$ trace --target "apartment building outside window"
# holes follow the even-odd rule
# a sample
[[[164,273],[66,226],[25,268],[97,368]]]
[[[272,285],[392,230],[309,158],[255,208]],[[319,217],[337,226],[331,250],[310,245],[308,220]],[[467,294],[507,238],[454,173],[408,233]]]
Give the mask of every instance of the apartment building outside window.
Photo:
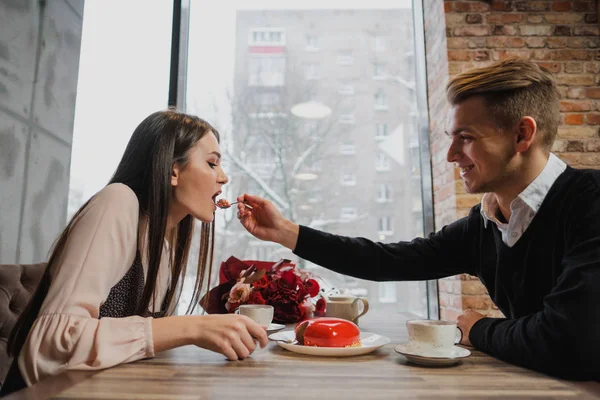
[[[356,154],[356,147],[354,144],[350,143],[344,143],[340,145],[340,154],[345,155],[352,155]]]
[[[283,30],[279,28],[257,28],[250,31],[249,40],[249,46],[285,46],[285,34]]]
[[[378,203],[382,203],[391,202],[392,200],[392,185],[388,183],[377,184],[377,196],[376,198]]]
[[[316,141],[320,139],[319,133],[318,126],[317,122],[313,121],[307,121],[305,122],[304,123],[304,132],[306,136],[312,140]]]
[[[373,50],[376,52],[382,52],[386,50],[386,38],[382,36],[375,36],[373,39]]]
[[[341,185],[344,186],[355,186],[357,182],[355,174],[348,172],[343,172],[341,176]]]
[[[350,220],[354,219],[358,217],[358,212],[356,208],[354,207],[342,207],[340,216],[342,220]]]
[[[307,64],[306,64],[304,69],[305,75],[305,79],[308,80],[319,80],[321,76],[320,69],[320,65],[316,63],[309,63]]]
[[[266,9],[255,2],[222,2],[218,13],[202,2],[193,1],[188,11],[189,25],[182,24],[182,39],[187,37],[187,52],[181,52],[179,83],[187,85],[176,100],[181,110],[208,120],[221,132],[221,148],[225,155],[223,168],[232,179],[222,194],[228,198],[247,191],[270,199],[278,208],[298,222],[338,234],[393,242],[432,232],[432,217],[429,187],[421,185],[421,178],[430,184],[430,171],[424,167],[422,178],[418,165],[429,165],[429,153],[419,151],[419,132],[426,133],[426,108],[419,107],[425,89],[418,73],[423,73],[421,54],[414,51],[424,44],[412,31],[414,10],[407,6],[384,6],[376,0],[358,8],[335,1],[322,0],[311,9],[302,1],[291,0],[271,3]],[[78,96],[74,132],[75,141],[88,140],[89,149],[98,149],[97,138],[106,136],[106,123],[84,123],[89,110],[115,110],[115,87],[127,115],[118,136],[113,137],[102,157],[80,156],[74,146],[69,207],[76,208],[105,185],[124,149],[128,135],[140,121],[140,116],[167,106],[170,71],[172,5],[161,6],[151,24],[141,24],[138,34],[154,51],[151,57],[129,57],[125,44],[132,27],[114,19],[130,2],[121,2],[118,9],[108,12],[90,2],[94,12],[85,12],[79,80],[84,83],[77,94],[84,94],[90,83],[119,81],[119,85],[100,85],[88,95]],[[368,297],[374,307],[396,298],[394,308],[428,317],[437,300],[434,284],[429,298],[429,285],[423,282],[394,282],[387,285],[356,280],[299,260],[288,250],[257,242],[236,222],[234,209],[216,214],[215,265],[229,257],[266,260],[293,259],[300,268],[313,268],[316,274],[335,287]],[[332,110],[326,117],[301,116],[291,112],[295,105],[316,102]],[[178,312],[186,312],[194,281],[193,266],[189,271]],[[151,75],[151,91],[142,96],[135,89],[139,77],[135,69]],[[115,63],[133,74],[118,74],[111,80],[101,79]],[[375,111],[377,90],[388,95],[381,103],[395,112]],[[413,123],[415,138],[399,135],[396,127]],[[104,39],[115,37],[107,53],[92,36]],[[198,243],[193,243],[189,266],[197,264]],[[124,51],[125,61],[109,57],[116,49]],[[92,76],[90,56],[101,52],[104,56],[95,58]],[[380,167],[394,172],[376,171],[376,158]],[[343,221],[339,218],[359,215],[355,219]],[[378,154],[384,148],[389,161]],[[425,207],[416,207],[419,200],[425,201]],[[407,153],[403,163],[399,152]],[[342,212],[342,206],[355,209]],[[148,11],[159,6],[147,6]]]
[[[374,106],[375,110],[388,110],[388,107],[385,93],[381,90],[379,90],[375,93],[374,100]]]
[[[385,78],[385,65],[382,63],[374,63],[373,66],[373,79],[376,79],[381,80]]]
[[[274,55],[268,54],[255,54],[249,57],[248,64],[249,77],[248,82],[248,86],[258,86],[273,87],[284,86],[285,82],[286,60],[284,56],[278,54]]]
[[[306,51],[318,51],[319,49],[319,41],[317,36],[313,35],[307,35],[306,38],[306,43],[305,47]]]
[[[394,230],[393,227],[393,221],[392,217],[388,216],[384,216],[379,218],[379,234],[382,235],[392,235]]]
[[[344,124],[354,124],[356,121],[353,111],[346,110],[340,115],[339,119],[339,123]]]
[[[230,161],[226,171],[233,178],[224,188],[226,197],[249,191],[272,200],[281,211],[302,224],[338,234],[392,242],[411,238],[417,233],[411,203],[421,197],[421,188],[414,190],[410,184],[411,168],[422,159],[409,156],[409,135],[397,134],[397,127],[410,123],[412,117],[405,104],[417,104],[415,87],[396,80],[395,75],[401,76],[408,82],[421,82],[413,75],[419,70],[413,58],[405,55],[414,49],[413,10],[407,7],[363,9],[326,0],[313,9],[295,0],[291,0],[263,8],[253,2],[236,5],[226,1],[222,7],[229,10],[226,19],[205,7],[190,18],[196,30],[190,37],[188,70],[187,111],[211,120],[222,133],[221,147]],[[425,301],[428,284],[421,282],[395,282],[385,286],[344,277],[307,262],[297,261],[299,268],[311,269],[332,287],[344,288],[356,295],[362,293],[376,304],[394,301],[399,309],[425,315],[431,302]],[[217,217],[215,259],[221,261],[232,255],[241,259],[298,259],[286,249],[276,252],[250,249],[251,238],[239,224],[229,222],[236,215],[223,212]],[[299,105],[322,106],[330,113],[297,113]],[[220,21],[209,29],[200,21],[212,14]],[[215,54],[218,61],[207,66],[203,54]],[[264,144],[273,151],[271,155],[258,148]],[[270,160],[257,168],[257,159]],[[418,122],[428,120],[419,114]],[[423,207],[424,212],[430,213],[430,207]],[[417,132],[425,132],[420,124]]]
[[[391,169],[391,162],[389,157],[385,154],[381,152],[378,152],[376,158],[376,171],[390,171]]]
[[[354,93],[354,86],[350,83],[346,82],[342,82],[339,87],[338,90],[338,94],[347,96],[349,95],[353,95]]]
[[[376,129],[375,136],[376,140],[381,140],[388,136],[388,125],[384,123],[377,123],[376,125]]]
[[[354,62],[354,58],[351,50],[342,50],[338,55],[337,60],[337,64],[340,65],[352,65]]]

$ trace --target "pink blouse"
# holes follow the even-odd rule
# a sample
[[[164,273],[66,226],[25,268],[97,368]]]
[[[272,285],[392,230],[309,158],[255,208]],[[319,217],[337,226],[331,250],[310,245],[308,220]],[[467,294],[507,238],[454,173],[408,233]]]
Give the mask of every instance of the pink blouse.
[[[139,204],[136,196],[130,188],[122,184],[111,184],[100,191],[90,202],[74,223],[62,256],[54,266],[49,291],[18,358],[19,369],[27,385],[31,385],[49,376],[58,374],[66,370],[97,370],[154,356],[152,329],[152,317],[98,318],[100,307],[107,298],[112,287],[120,281],[132,266],[136,255],[139,230]],[[155,302],[150,305],[151,311],[158,311],[161,305],[169,283],[168,255],[165,247],[160,267]],[[142,264],[147,275],[147,263],[142,257]]]

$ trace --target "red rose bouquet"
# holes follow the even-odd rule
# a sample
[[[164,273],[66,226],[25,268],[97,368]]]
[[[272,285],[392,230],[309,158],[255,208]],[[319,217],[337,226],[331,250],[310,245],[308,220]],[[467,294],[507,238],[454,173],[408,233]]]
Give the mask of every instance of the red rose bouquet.
[[[227,261],[222,263],[219,272],[219,285],[209,291],[201,303],[209,314],[216,313],[233,313],[242,304],[266,304],[274,306],[274,321],[280,323],[293,323],[323,312],[325,304],[324,299],[318,298],[320,287],[314,276],[308,272],[298,270],[295,265],[288,260],[284,259],[277,262],[243,261],[231,256]]]

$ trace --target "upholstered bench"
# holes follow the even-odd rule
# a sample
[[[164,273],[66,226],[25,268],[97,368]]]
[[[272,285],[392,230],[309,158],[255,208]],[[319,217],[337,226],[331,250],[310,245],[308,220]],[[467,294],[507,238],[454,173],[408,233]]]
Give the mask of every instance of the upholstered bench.
[[[12,360],[7,353],[7,340],[18,318],[25,308],[33,292],[36,288],[43,274],[46,264],[41,262],[41,264],[19,265],[0,265],[0,386],[2,385],[10,367]]]

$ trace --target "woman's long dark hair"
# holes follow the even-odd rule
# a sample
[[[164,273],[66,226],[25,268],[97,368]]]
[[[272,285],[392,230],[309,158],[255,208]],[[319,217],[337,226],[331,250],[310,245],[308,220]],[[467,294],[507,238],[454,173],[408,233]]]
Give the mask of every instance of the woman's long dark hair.
[[[165,239],[169,242],[169,260],[171,277],[167,300],[167,309],[171,308],[175,292],[179,286],[176,302],[180,299],[194,227],[194,218],[188,214],[170,233],[166,231],[169,205],[172,194],[171,177],[173,165],[178,164],[184,167],[188,162],[189,152],[200,139],[209,132],[213,132],[219,141],[219,134],[209,123],[197,117],[173,111],[160,111],[152,114],[142,121],[134,131],[121,160],[109,183],[123,183],[134,191],[139,202],[140,216],[148,217],[147,240],[144,247],[148,262],[148,269],[142,299],[139,305],[138,314],[144,316],[155,293],[159,268]],[[89,199],[74,215],[55,243],[48,261],[46,269],[34,294],[13,328],[8,341],[8,353],[13,356],[18,355],[37,316],[51,284],[51,275],[65,247],[74,223],[81,212],[89,204]],[[187,312],[189,315],[198,303],[201,290],[207,275],[211,276],[214,244],[214,223],[202,223],[197,275],[193,293]]]

